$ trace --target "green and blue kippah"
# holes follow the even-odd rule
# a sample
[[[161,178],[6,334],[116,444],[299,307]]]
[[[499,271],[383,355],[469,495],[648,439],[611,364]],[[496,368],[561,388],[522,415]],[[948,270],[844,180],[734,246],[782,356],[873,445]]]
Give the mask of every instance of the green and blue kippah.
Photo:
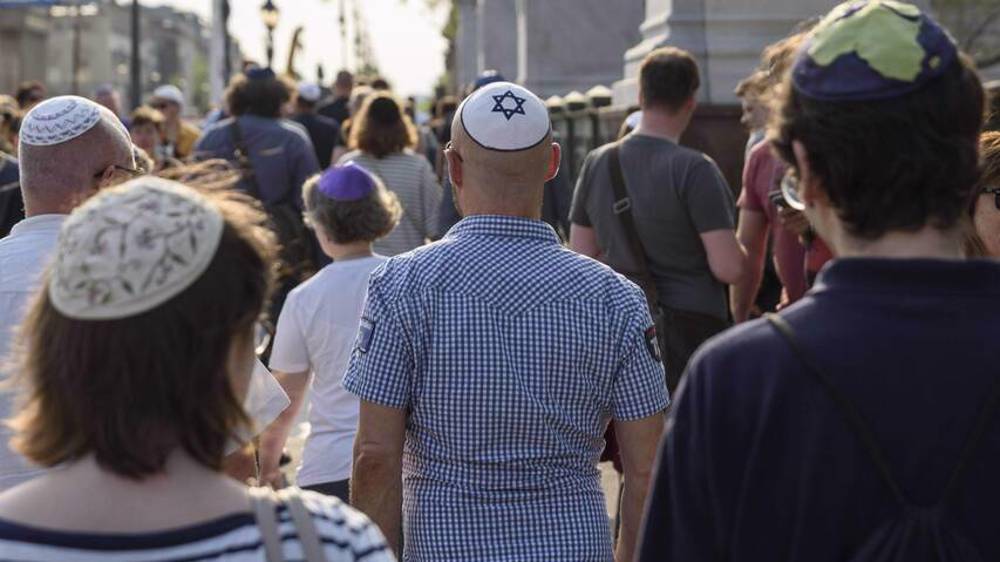
[[[893,0],[849,1],[833,9],[816,27],[798,54],[792,73],[793,86],[804,96],[827,101],[863,101],[895,98],[918,90],[950,68],[958,59],[958,49],[947,31],[916,6]]]

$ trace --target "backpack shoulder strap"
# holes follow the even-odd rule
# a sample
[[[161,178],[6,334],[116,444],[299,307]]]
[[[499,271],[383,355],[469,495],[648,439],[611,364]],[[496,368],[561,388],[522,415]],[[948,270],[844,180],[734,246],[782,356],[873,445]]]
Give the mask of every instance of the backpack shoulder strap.
[[[248,492],[253,512],[262,537],[267,562],[285,562],[280,534],[278,528],[278,523],[276,511],[278,502],[273,491],[268,488],[250,488]]]
[[[235,148],[234,156],[242,176],[246,181],[250,195],[256,199],[261,200],[261,194],[258,182],[251,161],[251,155],[240,125],[238,116],[233,116],[231,124],[228,128]]]
[[[951,499],[986,432],[1000,402],[1000,378],[997,378],[985,403],[981,408],[972,430],[963,447],[958,462],[949,479],[939,503],[944,505]]]
[[[888,463],[882,450],[878,445],[874,436],[854,405],[833,383],[811,354],[804,348],[791,325],[784,318],[772,313],[764,315],[766,320],[786,342],[800,361],[806,367],[806,371],[821,385],[826,393],[834,402],[875,465],[881,478],[889,489],[894,499],[902,506],[910,505],[893,476]]]
[[[627,191],[623,170],[620,159],[621,141],[612,144],[608,152],[609,168],[614,199],[613,211],[619,218],[631,248],[631,252],[639,268],[638,273],[643,281],[644,288],[651,308],[658,306],[659,300],[658,291],[650,269],[646,252],[636,226],[632,212],[632,203]]]
[[[288,508],[293,520],[304,555],[306,562],[326,562],[326,556],[312,516],[304,504],[301,490],[297,488],[289,488],[279,492],[279,496]]]

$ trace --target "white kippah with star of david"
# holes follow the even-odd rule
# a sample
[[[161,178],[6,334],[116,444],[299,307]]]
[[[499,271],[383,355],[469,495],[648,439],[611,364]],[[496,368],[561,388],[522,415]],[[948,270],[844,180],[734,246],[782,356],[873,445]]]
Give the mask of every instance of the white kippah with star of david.
[[[476,142],[487,149],[501,151],[519,151],[534,147],[547,138],[551,129],[551,122],[545,103],[527,89],[509,82],[495,82],[478,89],[463,102],[459,110],[461,122],[467,134]]]

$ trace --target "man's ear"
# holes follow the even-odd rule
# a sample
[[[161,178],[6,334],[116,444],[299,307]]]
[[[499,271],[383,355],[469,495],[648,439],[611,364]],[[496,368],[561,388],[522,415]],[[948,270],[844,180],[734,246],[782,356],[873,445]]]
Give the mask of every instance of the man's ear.
[[[449,177],[452,185],[457,189],[461,189],[464,181],[462,166],[462,160],[458,153],[453,150],[446,150],[445,154],[447,161]]]
[[[828,203],[826,194],[818,183],[818,179],[813,172],[810,165],[807,148],[798,140],[792,142],[792,147],[796,162],[796,167],[798,174],[798,193],[804,204],[808,207],[813,207],[818,202]]]
[[[111,185],[115,176],[117,171],[113,164],[105,168],[101,174],[98,183],[97,188],[102,189]]]
[[[561,163],[561,148],[559,144],[553,141],[552,146],[552,152],[549,164],[549,167],[545,181],[549,181],[556,177],[559,171]]]

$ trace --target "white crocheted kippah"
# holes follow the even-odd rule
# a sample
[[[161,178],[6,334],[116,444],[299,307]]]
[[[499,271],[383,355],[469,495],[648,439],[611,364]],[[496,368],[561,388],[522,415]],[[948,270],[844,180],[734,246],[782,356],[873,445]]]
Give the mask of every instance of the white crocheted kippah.
[[[219,210],[196,191],[179,183],[152,177],[143,177],[102,192],[74,211],[62,226],[55,260],[51,270],[48,287],[49,296],[54,307],[67,317],[85,320],[103,320],[129,317],[152,310],[188,288],[204,273],[214,256],[221,240],[224,222]]]
[[[74,96],[60,96],[43,101],[31,109],[23,119],[19,133],[19,139],[22,144],[38,146],[46,146],[60,144],[78,137],[95,126],[102,119],[101,106],[85,98]]]

